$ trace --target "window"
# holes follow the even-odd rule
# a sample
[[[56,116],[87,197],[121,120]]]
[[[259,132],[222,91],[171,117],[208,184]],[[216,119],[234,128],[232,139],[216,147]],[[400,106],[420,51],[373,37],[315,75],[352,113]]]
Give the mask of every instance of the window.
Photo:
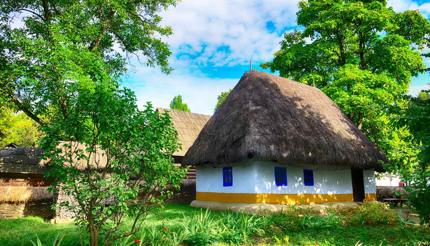
[[[275,182],[276,186],[287,186],[287,172],[285,167],[275,167],[274,170],[275,178]]]
[[[233,184],[233,180],[232,167],[223,167],[223,186],[225,187],[232,186]]]
[[[303,170],[304,176],[304,185],[307,186],[313,186],[314,184],[313,170],[309,169],[305,169]]]

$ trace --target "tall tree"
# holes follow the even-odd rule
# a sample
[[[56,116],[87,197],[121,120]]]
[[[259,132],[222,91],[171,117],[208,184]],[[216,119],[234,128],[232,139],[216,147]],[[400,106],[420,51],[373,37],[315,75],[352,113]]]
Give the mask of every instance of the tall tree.
[[[0,103],[10,103],[40,124],[44,137],[41,145],[49,161],[51,178],[55,189],[61,186],[63,191],[75,200],[77,204],[61,204],[70,208],[75,214],[75,221],[87,230],[90,236],[90,245],[97,245],[100,232],[104,229],[105,243],[109,243],[126,216],[131,214],[136,220],[129,232],[133,232],[144,216],[149,205],[155,205],[169,194],[168,187],[177,187],[182,172],[172,165],[171,153],[177,147],[175,134],[167,115],[160,116],[149,106],[143,111],[137,110],[134,94],[127,90],[120,90],[118,80],[126,70],[126,57],[131,54],[137,56],[149,66],[159,66],[163,72],[169,72],[168,59],[171,50],[161,39],[171,34],[171,29],[160,25],[160,11],[174,4],[175,0],[144,1],[99,0],[63,1],[51,0],[29,1],[5,0],[0,3]],[[106,159],[105,165],[100,169],[100,160],[92,157],[101,155]],[[75,148],[69,143],[80,143],[85,149]],[[141,191],[145,193],[144,201],[138,200]]]
[[[217,103],[215,109],[215,111],[223,104],[230,93],[231,92],[231,88],[230,90],[223,92],[220,93],[217,98]]]
[[[148,104],[142,112],[137,107],[134,93],[126,89],[122,90],[112,87],[111,83],[100,82],[95,84],[94,89],[80,88],[76,91],[78,96],[70,99],[73,106],[69,108],[69,118],[57,116],[42,127],[45,133],[41,143],[50,167],[49,177],[55,187],[61,187],[61,192],[72,199],[62,200],[60,205],[73,213],[76,224],[87,230],[90,238],[90,245],[113,245],[116,240],[125,237],[131,236],[138,231],[149,210],[165,201],[178,188],[185,173],[184,169],[173,165],[172,153],[178,149],[175,129],[168,114],[160,114]],[[132,220],[130,224],[124,223],[127,218]],[[121,232],[120,227],[128,229]],[[74,141],[62,141],[67,138]]]
[[[427,19],[416,11],[408,11],[401,13],[395,13],[392,9],[388,8],[385,0],[354,1],[332,0],[311,0],[299,2],[300,9],[297,14],[298,24],[304,27],[303,31],[290,32],[285,34],[279,51],[275,53],[274,61],[264,64],[263,66],[279,72],[281,76],[288,77],[320,88],[338,104],[346,115],[374,142],[378,144],[386,153],[392,164],[387,168],[396,170],[412,160],[416,160],[416,150],[409,140],[412,136],[408,130],[403,127],[397,127],[393,123],[398,116],[399,109],[407,107],[407,101],[405,97],[412,77],[422,71],[424,67],[421,51],[426,35],[430,33],[430,25]],[[397,154],[402,150],[402,155]]]
[[[190,110],[188,106],[184,101],[183,103],[182,96],[180,95],[178,95],[174,97],[170,103],[170,108],[176,110],[186,112],[190,112]]]
[[[63,117],[68,117],[68,96],[63,88],[70,86],[79,79],[84,83],[88,83],[95,79],[101,79],[105,77],[118,78],[126,69],[125,54],[138,54],[145,63],[152,66],[157,65],[166,73],[170,70],[167,59],[170,54],[169,47],[160,39],[172,33],[170,28],[160,26],[161,18],[158,11],[175,3],[175,0],[146,1],[122,1],[118,0],[108,1],[95,0],[73,1],[58,1],[52,0],[30,1],[5,0],[0,3],[0,97],[14,104],[36,122],[42,123],[47,121],[52,113],[51,104],[58,104]]]
[[[412,181],[408,189],[409,195],[408,199],[411,205],[417,210],[420,215],[421,221],[425,223],[430,223],[430,206],[428,205],[430,201],[430,190],[429,186],[430,180],[430,132],[429,128],[430,124],[430,91],[422,91],[417,98],[412,98],[406,113],[402,118],[402,122],[405,123],[413,134],[421,150],[419,155],[420,161],[405,172],[403,176]]]

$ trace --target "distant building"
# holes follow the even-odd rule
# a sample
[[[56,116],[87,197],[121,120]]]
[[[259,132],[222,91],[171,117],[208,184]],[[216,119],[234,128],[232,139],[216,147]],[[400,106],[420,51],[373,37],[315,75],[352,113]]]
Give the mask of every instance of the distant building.
[[[41,216],[47,218],[53,218],[54,212],[50,209],[53,202],[53,197],[52,193],[48,191],[49,182],[44,179],[44,173],[46,169],[40,164],[40,160],[42,153],[39,149],[19,147],[15,145],[9,145],[4,149],[0,149],[0,218],[8,218],[19,217],[27,215]]]

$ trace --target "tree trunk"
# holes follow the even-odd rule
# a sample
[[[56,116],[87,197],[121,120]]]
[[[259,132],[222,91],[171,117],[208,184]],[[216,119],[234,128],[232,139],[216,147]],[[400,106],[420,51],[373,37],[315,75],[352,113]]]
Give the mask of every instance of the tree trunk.
[[[365,38],[363,34],[360,34],[359,37],[359,49],[360,67],[363,71],[364,70],[368,67],[367,66],[365,59]]]
[[[89,226],[90,232],[90,246],[98,246],[98,235],[99,237],[98,229],[96,228],[92,225]]]

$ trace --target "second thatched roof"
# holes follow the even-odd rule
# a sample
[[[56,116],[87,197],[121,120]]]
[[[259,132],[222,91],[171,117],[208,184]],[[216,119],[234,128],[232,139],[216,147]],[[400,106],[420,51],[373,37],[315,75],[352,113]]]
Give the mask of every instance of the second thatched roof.
[[[176,156],[183,157],[187,151],[192,145],[202,129],[207,122],[211,116],[206,115],[169,109],[158,108],[157,110],[161,113],[168,112],[168,113],[172,120],[172,122],[178,134],[178,141],[181,146],[172,156]]]
[[[279,163],[301,165],[346,166],[367,169],[382,170],[380,162],[386,160],[384,156],[376,147],[341,111],[336,104],[319,89],[283,78],[252,70],[244,75],[223,104],[215,113],[202,130],[194,143],[185,156],[184,163],[193,165],[206,164],[225,164],[243,161],[249,159],[271,160]]]

